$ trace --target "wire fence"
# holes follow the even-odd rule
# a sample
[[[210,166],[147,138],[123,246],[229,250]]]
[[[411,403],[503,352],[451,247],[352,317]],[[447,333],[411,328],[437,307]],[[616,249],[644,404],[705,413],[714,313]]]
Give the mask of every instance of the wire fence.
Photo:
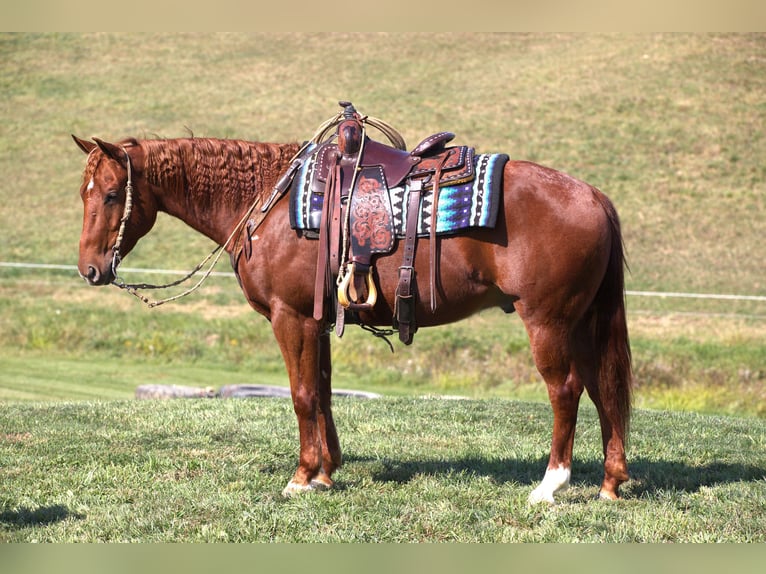
[[[760,295],[682,292],[647,291],[643,290],[625,290],[628,297],[660,299],[679,299],[717,301],[766,302],[766,296]],[[28,262],[0,262],[0,268],[19,269],[65,271],[75,273],[79,272],[75,265],[61,264],[52,264]],[[187,271],[167,269],[121,267],[121,271],[125,273],[134,273],[144,275],[187,275]],[[684,314],[719,316],[733,316],[753,318],[766,318],[766,315],[745,313],[688,312],[680,311]],[[234,278],[235,274],[231,272],[222,272],[216,271],[211,273],[211,277],[221,277]],[[645,311],[635,310],[640,313]]]

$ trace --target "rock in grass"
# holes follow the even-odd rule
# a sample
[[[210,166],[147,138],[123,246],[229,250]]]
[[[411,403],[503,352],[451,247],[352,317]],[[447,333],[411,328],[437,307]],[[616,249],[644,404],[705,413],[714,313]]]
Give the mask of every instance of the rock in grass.
[[[199,398],[234,398],[269,397],[290,398],[290,389],[286,387],[263,385],[249,385],[245,384],[225,385],[218,391],[211,387],[202,388],[189,386],[175,385],[146,384],[137,387],[135,393],[136,398],[141,399]],[[333,390],[333,396],[346,396],[369,399],[377,398],[381,395],[369,392],[342,390]]]
[[[289,387],[282,387],[266,385],[243,384],[224,385],[220,390],[218,396],[225,398],[271,397],[289,398],[291,396]]]
[[[137,387],[135,393],[136,398],[141,399],[156,399],[185,398],[212,398],[216,396],[216,391],[211,387],[204,388],[176,385],[145,384]]]
[[[217,395],[223,398],[275,397],[286,398],[290,398],[291,395],[289,387],[285,387],[266,385],[243,384],[224,385],[220,390]],[[332,391],[333,396],[344,396],[368,399],[377,398],[381,396],[377,394],[369,392],[337,389]]]

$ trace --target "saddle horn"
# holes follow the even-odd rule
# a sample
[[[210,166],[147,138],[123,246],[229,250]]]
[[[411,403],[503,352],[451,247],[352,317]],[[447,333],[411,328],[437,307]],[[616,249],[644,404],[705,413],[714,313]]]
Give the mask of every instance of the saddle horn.
[[[338,102],[345,109],[320,125],[315,135],[310,141],[314,143],[318,144],[325,140],[341,122],[347,119],[353,118],[355,113],[358,117],[359,115],[357,111],[351,102],[343,101]],[[403,151],[407,149],[405,141],[401,134],[390,125],[383,121],[377,118],[369,116],[362,116],[358,120],[375,128],[385,135],[394,147]],[[351,114],[349,117],[345,117],[347,112]]]

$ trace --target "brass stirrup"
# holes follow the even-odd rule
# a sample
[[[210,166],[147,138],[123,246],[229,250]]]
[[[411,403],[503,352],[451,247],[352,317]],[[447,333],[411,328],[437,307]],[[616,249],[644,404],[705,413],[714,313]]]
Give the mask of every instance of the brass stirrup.
[[[352,262],[349,266],[347,272],[338,286],[338,301],[342,307],[347,308],[351,305],[352,301],[355,302],[358,295],[354,284],[351,280],[355,273],[355,263]],[[370,267],[366,276],[366,281],[368,293],[367,301],[362,305],[372,307],[376,304],[377,292],[374,282],[372,265]]]

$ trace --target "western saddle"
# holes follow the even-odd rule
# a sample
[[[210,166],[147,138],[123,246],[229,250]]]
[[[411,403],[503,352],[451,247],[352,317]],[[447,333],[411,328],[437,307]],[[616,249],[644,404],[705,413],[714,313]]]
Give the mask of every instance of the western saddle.
[[[277,184],[263,211],[289,188],[298,169],[311,160],[314,165],[309,184],[315,193],[323,197],[318,236],[319,246],[314,296],[314,319],[335,323],[337,334],[342,335],[347,311],[355,318],[359,312],[372,310],[377,299],[372,259],[374,255],[390,253],[395,246],[396,234],[389,188],[406,185],[403,260],[399,270],[393,325],[403,343],[410,344],[417,329],[415,315],[414,262],[421,205],[424,196],[430,196],[432,207],[430,227],[430,287],[432,312],[436,307],[436,228],[440,186],[471,181],[474,176],[474,149],[466,146],[445,146],[456,136],[449,132],[440,132],[426,138],[410,151],[406,151],[403,138],[392,128],[380,120],[360,115],[351,102],[341,101],[342,112],[321,126],[315,137],[304,145]],[[391,142],[391,146],[371,139],[367,134],[368,125],[380,130]]]

